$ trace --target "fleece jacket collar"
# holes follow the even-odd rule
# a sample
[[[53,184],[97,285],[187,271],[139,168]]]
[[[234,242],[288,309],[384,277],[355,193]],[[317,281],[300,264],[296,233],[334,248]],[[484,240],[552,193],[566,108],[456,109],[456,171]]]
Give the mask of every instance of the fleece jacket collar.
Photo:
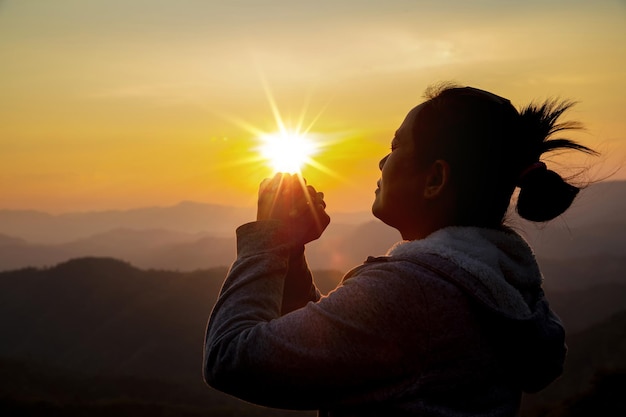
[[[494,307],[507,316],[523,319],[532,315],[531,307],[527,304],[523,294],[533,293],[541,286],[542,277],[534,255],[531,249],[521,236],[509,229],[500,230],[472,227],[448,227],[439,230],[421,240],[399,242],[390,249],[387,255],[392,258],[417,259],[424,254],[436,255],[451,262],[467,272],[470,278],[479,281],[470,284],[487,292],[485,296],[493,301]]]

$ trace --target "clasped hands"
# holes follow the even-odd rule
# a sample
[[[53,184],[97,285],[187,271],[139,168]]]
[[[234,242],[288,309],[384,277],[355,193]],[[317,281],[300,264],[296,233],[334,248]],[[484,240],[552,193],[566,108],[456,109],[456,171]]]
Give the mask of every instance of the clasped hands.
[[[302,245],[319,238],[330,222],[330,218],[325,210],[326,205],[323,199],[323,193],[317,192],[313,186],[306,184],[306,180],[296,174],[277,173],[274,177],[263,180],[259,189],[257,213],[257,220],[280,220],[288,229],[291,242],[296,245]]]

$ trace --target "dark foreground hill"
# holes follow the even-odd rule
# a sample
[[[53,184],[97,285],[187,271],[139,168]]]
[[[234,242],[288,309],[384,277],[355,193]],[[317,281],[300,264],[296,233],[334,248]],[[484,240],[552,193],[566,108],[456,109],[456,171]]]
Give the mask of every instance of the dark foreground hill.
[[[105,375],[90,375],[52,367],[37,362],[0,359],[0,367],[2,374],[0,381],[0,415],[14,417],[38,417],[43,416],[82,417],[86,416],[95,417],[230,417],[234,416],[253,417],[313,417],[316,413],[269,409],[249,404],[211,389],[203,384],[199,379],[185,383],[177,383],[158,378],[126,377],[116,377]]]
[[[0,273],[0,370],[0,415],[129,416],[262,415],[266,416],[311,415],[307,412],[281,412],[249,405],[208,388],[201,380],[201,357],[205,324],[226,272],[225,268],[184,272],[141,270],[115,259],[87,258],[73,260],[48,269],[26,269]],[[602,302],[587,303],[587,314],[596,314],[594,321],[579,324],[575,314],[566,313],[566,322],[583,330],[569,337],[570,359],[564,377],[543,393],[527,398],[525,405],[528,416],[541,416],[547,404],[554,411],[573,398],[581,399],[598,371],[605,371],[600,390],[619,382],[619,371],[626,368],[626,314],[609,316],[624,305],[616,294],[612,311]],[[555,308],[574,312],[580,310],[582,293],[560,293],[555,299]],[[315,275],[318,282],[325,292],[339,280],[340,273],[319,270]],[[596,288],[599,300],[607,298],[606,293],[617,294],[625,289],[618,286]]]
[[[186,273],[137,269],[127,263],[111,259],[86,258],[69,261],[49,269],[29,269],[0,273],[0,359],[0,415],[174,415],[179,416],[212,415],[290,415],[252,406],[210,389],[201,379],[202,344],[206,322],[226,272],[225,267]]]

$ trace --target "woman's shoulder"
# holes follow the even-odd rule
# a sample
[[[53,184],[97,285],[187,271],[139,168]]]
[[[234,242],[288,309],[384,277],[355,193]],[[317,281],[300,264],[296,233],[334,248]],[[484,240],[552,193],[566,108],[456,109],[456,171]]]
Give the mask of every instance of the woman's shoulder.
[[[475,305],[465,291],[451,281],[444,278],[434,267],[439,261],[433,258],[432,263],[424,262],[417,263],[414,259],[384,256],[368,258],[366,262],[349,272],[336,290],[328,295],[330,304],[350,305],[358,306],[360,320],[380,324],[386,333],[405,335],[402,343],[424,347],[424,337],[437,345],[444,342],[439,339],[458,338],[464,341],[468,333],[475,334],[473,330],[476,325]],[[436,329],[447,329],[444,336]]]
[[[427,255],[418,258],[414,257],[409,258],[390,256],[368,257],[364,263],[348,272],[344,277],[341,285],[352,287],[366,288],[379,294],[386,294],[395,300],[410,299],[427,304],[436,304],[440,301],[451,302],[458,302],[466,297],[463,290],[446,276],[449,273],[461,274],[465,273],[453,264],[436,256]]]

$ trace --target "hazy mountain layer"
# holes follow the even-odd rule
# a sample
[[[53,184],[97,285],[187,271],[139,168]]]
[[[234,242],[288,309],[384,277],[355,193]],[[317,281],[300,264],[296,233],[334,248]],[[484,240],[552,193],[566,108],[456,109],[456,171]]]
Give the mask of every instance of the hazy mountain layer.
[[[253,210],[185,202],[173,207],[87,213],[73,213],[55,216],[43,213],[22,211],[0,211],[0,271],[32,266],[36,267],[51,266],[72,258],[90,256],[107,256],[126,260],[139,267],[189,271],[229,265],[235,257],[234,231],[237,226],[254,218]],[[585,191],[570,212],[555,221],[539,226],[525,222],[512,214],[507,222],[526,236],[547,269],[560,268],[563,260],[576,260],[583,263],[592,258],[603,260],[626,258],[626,181],[595,184]],[[399,233],[376,220],[367,212],[333,215],[333,221],[321,239],[308,245],[307,254],[310,264],[317,269],[333,269],[345,271],[362,262],[367,256],[384,254],[391,245],[401,239]],[[575,266],[570,262],[572,275],[579,275],[586,265]],[[576,280],[564,278],[560,285],[576,286]],[[597,276],[598,283],[607,281],[603,274]],[[618,268],[623,267],[619,261],[608,261]],[[587,280],[582,280],[583,287],[587,285]]]

